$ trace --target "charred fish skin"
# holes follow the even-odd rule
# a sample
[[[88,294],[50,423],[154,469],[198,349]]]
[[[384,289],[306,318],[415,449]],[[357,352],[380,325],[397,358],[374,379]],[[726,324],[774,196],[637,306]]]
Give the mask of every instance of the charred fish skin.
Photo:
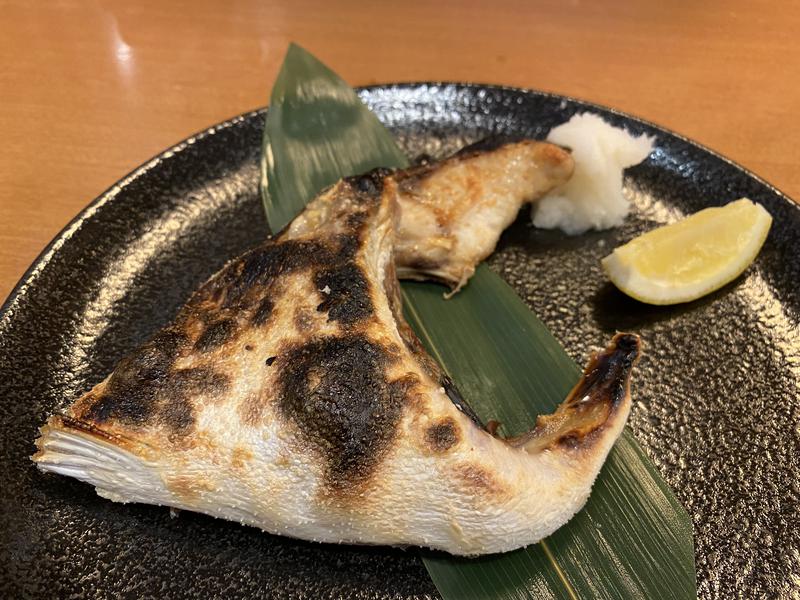
[[[533,453],[560,447],[566,447],[577,451],[615,421],[626,422],[630,406],[630,376],[641,355],[641,341],[638,335],[626,333],[617,333],[605,350],[592,356],[585,367],[581,378],[553,414],[538,416],[536,427],[528,433],[507,440],[509,444]]]
[[[404,321],[393,256],[401,217],[403,175],[379,171],[341,181],[322,193],[281,234],[229,263],[198,290],[170,324],[120,362],[110,376],[43,426],[33,459],[42,470],[75,477],[94,485],[100,495],[116,501],[151,503],[192,510],[260,527],[267,532],[323,542],[427,546],[463,556],[507,551],[538,541],[565,523],[583,505],[605,457],[621,431],[630,406],[629,378],[640,348],[636,336],[619,336],[592,363],[574,392],[552,417],[542,417],[532,433],[505,441],[483,428]]]

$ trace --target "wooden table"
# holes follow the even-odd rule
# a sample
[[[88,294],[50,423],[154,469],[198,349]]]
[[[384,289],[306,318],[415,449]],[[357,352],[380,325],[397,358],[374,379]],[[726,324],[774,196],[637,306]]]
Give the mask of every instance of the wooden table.
[[[800,200],[800,2],[654,0],[582,2],[578,0],[527,1],[485,0],[425,2],[347,2],[257,0],[176,2],[116,0],[43,2],[0,0],[0,299],[5,298],[25,270],[51,238],[91,200],[126,173],[162,149],[215,122],[264,104],[289,40],[297,41],[322,58],[354,85],[407,80],[463,80],[498,83],[549,90],[610,105],[664,125],[705,144],[747,166],[790,195]]]

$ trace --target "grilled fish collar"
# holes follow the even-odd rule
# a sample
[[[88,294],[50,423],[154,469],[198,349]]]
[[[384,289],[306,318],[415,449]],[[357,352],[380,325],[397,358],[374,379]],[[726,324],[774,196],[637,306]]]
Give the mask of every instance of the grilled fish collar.
[[[397,268],[422,273],[416,263],[427,251],[403,238],[403,210],[414,202],[407,173],[376,172],[343,180],[323,192],[278,236],[229,263],[198,290],[171,323],[120,362],[110,376],[43,426],[33,459],[41,470],[71,476],[94,485],[99,495],[120,502],[141,502],[191,510],[260,527],[268,532],[324,542],[427,546],[463,556],[503,552],[538,541],[565,523],[584,504],[605,457],[624,426],[630,406],[629,377],[640,350],[638,337],[621,333],[590,362],[579,384],[553,415],[540,418],[532,432],[512,439],[500,439],[480,425],[404,321],[392,249],[406,248]],[[456,285],[474,268],[473,258],[485,252],[485,238],[471,255],[455,221],[446,231],[462,249],[437,267]],[[562,176],[550,178],[554,186],[572,170],[570,157],[555,147],[532,149],[533,141],[516,144],[520,162],[545,151],[548,164],[535,167],[552,170],[560,151]],[[541,191],[496,194],[492,201],[504,215]],[[463,154],[457,161],[477,161],[467,171],[487,173],[492,153]],[[430,167],[424,178],[444,186],[447,171]],[[451,176],[453,199],[463,183],[463,170]],[[508,161],[515,144],[495,150],[498,161]],[[480,204],[486,195],[466,193],[466,203]]]

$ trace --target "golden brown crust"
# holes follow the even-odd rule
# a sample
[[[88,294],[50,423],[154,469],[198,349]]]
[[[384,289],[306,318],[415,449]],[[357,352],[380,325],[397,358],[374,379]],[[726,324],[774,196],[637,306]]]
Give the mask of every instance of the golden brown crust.
[[[171,474],[165,478],[166,487],[185,504],[192,504],[205,492],[213,491],[215,488],[214,482],[202,474],[192,473],[190,474]]]
[[[246,471],[248,468],[248,464],[254,457],[253,452],[248,448],[241,446],[236,446],[231,453],[231,466],[238,471]]]

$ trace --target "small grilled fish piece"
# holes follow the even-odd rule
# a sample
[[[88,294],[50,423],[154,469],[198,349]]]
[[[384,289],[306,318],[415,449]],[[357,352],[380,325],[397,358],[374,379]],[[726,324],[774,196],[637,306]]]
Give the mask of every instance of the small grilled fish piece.
[[[496,146],[491,142],[482,142],[470,147],[443,161],[399,172],[394,177],[398,184],[401,212],[395,249],[395,258],[399,278],[434,279],[450,285],[454,292],[461,288],[473,274],[476,266],[494,250],[500,235],[514,220],[523,204],[537,200],[559,185],[567,181],[573,172],[574,164],[568,152],[555,145],[528,140]]]
[[[590,362],[579,384],[553,415],[540,418],[532,432],[507,441],[491,434],[464,407],[455,405],[452,386],[403,320],[393,253],[407,174],[378,171],[340,181],[324,192],[278,236],[232,261],[198,290],[170,324],[120,362],[110,376],[43,426],[33,459],[42,470],[78,478],[93,485],[101,496],[120,502],[141,502],[191,510],[260,527],[267,532],[326,542],[427,546],[463,556],[507,551],[538,541],[565,523],[584,504],[604,459],[623,427],[630,407],[629,375],[639,353],[638,337],[620,334]]]

